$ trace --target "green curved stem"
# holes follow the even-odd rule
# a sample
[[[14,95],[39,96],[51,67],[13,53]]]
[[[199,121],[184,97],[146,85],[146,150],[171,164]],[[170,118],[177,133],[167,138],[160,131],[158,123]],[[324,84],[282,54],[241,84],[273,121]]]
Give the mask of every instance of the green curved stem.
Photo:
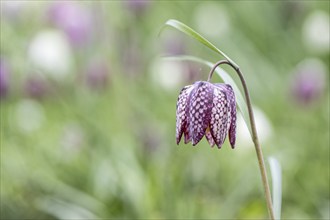
[[[230,61],[226,60],[221,60],[216,63],[211,70],[208,77],[208,81],[210,81],[214,71],[218,66],[222,64],[226,64],[234,68],[238,75],[241,81],[244,90],[250,121],[252,133],[252,138],[254,143],[257,156],[258,160],[258,164],[260,169],[264,191],[270,219],[274,220],[275,219],[274,214],[271,196],[269,184],[267,176],[267,174],[262,151],[257,134],[255,121],[249,94],[247,87],[246,82],[241,71],[240,70],[238,66],[232,64]]]

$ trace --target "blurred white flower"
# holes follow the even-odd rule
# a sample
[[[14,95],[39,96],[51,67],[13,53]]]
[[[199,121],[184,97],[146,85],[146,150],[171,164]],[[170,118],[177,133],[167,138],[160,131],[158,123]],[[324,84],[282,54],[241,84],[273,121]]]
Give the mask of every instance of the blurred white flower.
[[[258,108],[254,106],[253,105],[253,109],[257,132],[260,144],[262,145],[268,141],[266,140],[269,140],[273,134],[273,129],[272,125],[270,121],[263,111]],[[253,142],[250,133],[246,124],[240,112],[238,110],[237,119],[237,137],[236,139],[237,143],[236,145],[238,149],[241,146],[253,146]]]
[[[24,133],[29,133],[38,130],[41,126],[44,121],[45,117],[44,116],[44,111],[42,106],[37,102],[33,100],[25,99],[17,103],[15,110],[16,122],[19,129],[20,130]]]
[[[55,30],[44,30],[36,35],[32,41],[28,53],[29,59],[33,65],[34,65],[38,68],[40,68],[50,74],[53,78],[58,79],[63,79],[68,75],[72,65],[72,56],[71,49],[67,40],[67,39],[62,32]]]
[[[22,1],[16,0],[18,1],[1,1],[1,16],[3,16],[9,20],[16,20],[20,15],[29,2],[27,1]]]
[[[328,13],[321,11],[315,11],[307,17],[303,26],[303,39],[306,45],[311,51],[323,53],[329,52],[330,48],[330,18]]]
[[[195,13],[194,20],[197,27],[197,30],[204,34],[208,37],[213,38],[217,38],[222,35],[223,35],[229,31],[230,25],[228,16],[225,9],[216,2],[204,2],[198,6]]]
[[[177,90],[184,81],[187,74],[184,74],[188,71],[186,67],[186,66],[179,62],[173,61],[158,60],[153,63],[151,67],[152,79],[155,83],[159,85],[164,89],[170,91]]]

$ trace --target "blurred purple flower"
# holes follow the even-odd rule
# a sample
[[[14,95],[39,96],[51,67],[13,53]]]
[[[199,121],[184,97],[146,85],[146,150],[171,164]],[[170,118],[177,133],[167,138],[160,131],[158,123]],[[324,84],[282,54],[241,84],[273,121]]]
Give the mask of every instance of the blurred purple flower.
[[[141,56],[141,53],[139,53],[140,50],[136,43],[129,43],[124,49],[123,47],[122,64],[124,68],[124,72],[128,77],[132,77],[139,76],[142,72],[141,68],[142,68],[144,60],[143,56]]]
[[[185,143],[192,141],[194,147],[204,136],[212,147],[215,143],[220,149],[224,142],[228,132],[229,134],[229,140],[232,148],[234,148],[236,137],[236,107],[235,96],[232,87],[227,84],[219,84],[221,83],[214,84],[203,81],[198,81],[191,85],[187,86],[182,89],[178,98],[176,116],[176,140],[178,145],[179,143],[183,134],[184,134]]]
[[[7,96],[9,91],[9,82],[10,72],[8,64],[6,63],[4,59],[0,59],[0,98],[3,98]]]
[[[57,1],[52,4],[49,9],[49,18],[52,23],[56,26],[64,31],[67,35],[71,43],[76,46],[79,46],[84,44],[90,40],[91,36],[93,23],[91,13],[85,8],[78,4],[74,2],[64,1]]]
[[[142,15],[149,6],[150,5],[150,1],[144,0],[127,0],[126,2],[128,9],[132,11],[135,15],[139,16]]]
[[[201,73],[202,66],[198,64],[191,62],[184,62],[182,63],[186,66],[187,70],[187,80],[190,81],[197,81],[197,80],[199,77]]]
[[[159,148],[162,143],[164,142],[163,139],[163,135],[160,131],[159,127],[157,127],[149,125],[143,125],[141,130],[141,126],[139,126],[136,129],[137,136],[142,144],[144,150],[147,156],[149,156],[152,154],[157,152],[160,148]]]
[[[37,75],[32,76],[32,75],[28,77],[27,77],[25,81],[23,86],[24,92],[27,96],[29,96],[33,98],[40,99],[47,95],[49,91],[49,86],[45,79]]]
[[[92,61],[88,66],[86,70],[85,77],[85,79],[84,79],[86,83],[89,88],[97,90],[98,89],[103,89],[107,86],[109,78],[109,69],[106,63],[101,61],[102,60],[95,60],[97,61]]]
[[[326,75],[325,70],[326,72],[324,65],[318,60],[311,59],[301,62],[303,63],[299,64],[294,74],[293,79],[291,85],[291,91],[293,98],[294,96],[295,101],[303,105],[309,105],[320,98],[325,88]]]
[[[299,1],[283,1],[281,4],[280,9],[282,16],[281,16],[283,23],[284,26],[288,27],[294,23],[297,19],[302,19],[301,17],[306,9],[306,5]]]
[[[180,55],[184,54],[185,50],[185,44],[182,38],[175,36],[171,36],[166,39],[165,38],[164,46],[164,50],[167,55]]]

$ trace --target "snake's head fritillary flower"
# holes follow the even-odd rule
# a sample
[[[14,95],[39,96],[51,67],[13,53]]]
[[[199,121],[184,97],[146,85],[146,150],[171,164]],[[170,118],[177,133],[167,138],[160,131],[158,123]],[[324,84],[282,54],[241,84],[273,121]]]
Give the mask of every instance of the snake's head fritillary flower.
[[[229,141],[233,149],[235,145],[236,135],[236,104],[234,92],[231,86],[227,84],[218,83],[214,84],[206,81],[198,81],[191,85],[185,86],[180,92],[177,103],[176,116],[176,140],[178,145],[179,143],[183,134],[184,134],[184,139],[186,144],[192,141],[193,147],[205,136],[207,140],[212,147],[216,144],[220,150],[225,140],[227,133],[229,133]]]

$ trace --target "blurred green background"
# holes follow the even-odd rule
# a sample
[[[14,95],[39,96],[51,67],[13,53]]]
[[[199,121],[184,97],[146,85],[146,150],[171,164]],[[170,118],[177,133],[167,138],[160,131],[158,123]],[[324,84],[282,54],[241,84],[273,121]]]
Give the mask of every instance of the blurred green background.
[[[159,36],[160,29],[168,19],[177,19],[192,27],[216,45],[238,64],[245,75],[255,108],[259,134],[266,159],[270,156],[276,157],[282,166],[283,183],[282,219],[329,219],[329,1],[132,1],[1,1],[1,70],[0,74],[1,116],[1,219],[85,219],[108,218],[150,218],[154,219],[183,218],[225,219],[264,218],[268,216],[255,152],[243,121],[238,122],[237,146],[233,151],[226,141],[222,149],[210,148],[204,138],[197,147],[175,143],[175,107],[178,94],[182,87],[197,80],[206,80],[209,68],[200,64],[184,61],[164,61],[163,56],[192,55],[214,62],[222,59],[218,55],[194,40],[171,28],[165,28]],[[238,79],[232,70],[227,69],[238,84]],[[218,76],[213,76],[213,82],[222,81]]]

